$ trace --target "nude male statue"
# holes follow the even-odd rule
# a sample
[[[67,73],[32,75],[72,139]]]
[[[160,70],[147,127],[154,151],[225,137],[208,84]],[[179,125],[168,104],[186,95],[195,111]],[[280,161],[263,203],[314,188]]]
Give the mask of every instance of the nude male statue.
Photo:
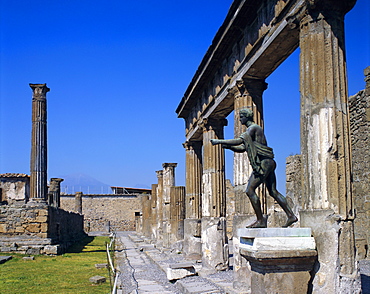
[[[262,128],[253,122],[253,111],[250,109],[243,109],[239,112],[241,124],[247,126],[246,132],[242,133],[239,138],[227,140],[211,139],[212,145],[221,144],[223,148],[229,149],[235,152],[247,152],[248,158],[253,170],[248,182],[246,193],[250,200],[257,217],[256,221],[248,227],[251,228],[267,228],[267,220],[263,215],[260,200],[255,191],[260,184],[265,183],[269,193],[278,203],[283,209],[287,216],[287,221],[283,227],[288,227],[298,220],[289,206],[285,197],[276,190],[276,177],[275,173],[276,165],[272,148],[268,147],[266,139]]]

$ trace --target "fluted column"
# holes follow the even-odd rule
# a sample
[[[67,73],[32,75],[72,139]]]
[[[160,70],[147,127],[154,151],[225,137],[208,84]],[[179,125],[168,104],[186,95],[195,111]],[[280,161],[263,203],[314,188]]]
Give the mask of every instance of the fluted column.
[[[344,15],[354,5],[355,1],[342,0],[336,1],[323,0],[319,1],[308,1],[308,12],[300,23],[300,62],[301,82],[300,86],[301,98],[301,149],[303,170],[305,206],[305,211],[301,212],[301,226],[310,226],[317,243],[320,268],[313,281],[313,293],[357,293],[358,287],[358,274],[355,262],[354,249],[353,222],[354,215],[352,202],[351,181],[351,160],[347,81],[344,40]],[[334,230],[333,223],[337,224]]]
[[[228,267],[228,252],[226,236],[226,196],[225,173],[225,164],[224,151],[221,145],[217,145],[213,146],[210,141],[212,139],[224,139],[224,127],[227,123],[226,119],[219,120],[209,119],[204,119],[201,124],[203,131],[203,160],[202,215],[201,228],[202,250],[202,265],[204,271],[211,271],[223,270]]]
[[[228,92],[234,96],[234,135],[236,138],[246,131],[246,127],[239,122],[239,110],[249,108],[253,110],[254,116],[254,122],[263,127],[263,106],[262,95],[268,84],[263,80],[257,79],[245,79],[237,81],[237,82],[235,87]],[[234,175],[235,197],[235,214],[247,214],[254,213],[249,201],[246,196],[245,192],[247,183],[252,172],[248,157],[246,152],[240,153],[234,152]],[[266,195],[262,189],[259,189],[258,193],[263,204],[266,204]],[[266,205],[264,205],[264,211],[266,214]]]
[[[31,173],[30,180],[30,195],[31,201],[42,201],[46,200],[47,192],[47,112],[46,93],[51,90],[44,84],[29,84],[33,91],[32,104],[32,126],[31,149],[31,160],[30,169]]]
[[[202,142],[198,141],[188,141],[183,144],[186,151],[186,192],[185,209],[184,232],[184,252],[187,259],[193,259],[197,260],[201,259],[201,206],[202,184]]]
[[[246,152],[242,153],[234,152],[234,181],[235,203],[235,214],[233,217],[233,233],[234,261],[234,287],[241,290],[248,290],[250,287],[250,268],[246,259],[241,256],[239,252],[240,237],[238,234],[238,229],[243,228],[248,224],[255,220],[255,214],[250,202],[246,194],[246,189],[250,175],[253,171]],[[237,81],[235,87],[229,90],[229,94],[234,96],[234,135],[237,139],[242,133],[246,131],[246,127],[240,123],[240,119],[239,110],[248,108],[253,110],[254,118],[254,122],[263,127],[263,103],[262,96],[267,87],[267,83],[263,80],[257,79],[245,79]],[[257,188],[256,194],[260,197],[264,214],[267,213],[267,201],[265,185],[264,184]],[[273,202],[272,197],[269,203]]]
[[[184,239],[184,229],[185,207],[185,186],[174,186],[170,188],[170,219],[171,227],[170,243],[173,244],[173,243]]]

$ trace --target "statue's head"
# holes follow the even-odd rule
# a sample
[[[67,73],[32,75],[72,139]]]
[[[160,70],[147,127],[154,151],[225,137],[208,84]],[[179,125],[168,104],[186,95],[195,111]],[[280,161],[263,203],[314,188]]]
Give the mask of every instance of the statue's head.
[[[247,109],[241,109],[239,112],[240,116],[244,116],[245,117],[249,120],[253,119],[253,110],[249,108],[245,108]]]

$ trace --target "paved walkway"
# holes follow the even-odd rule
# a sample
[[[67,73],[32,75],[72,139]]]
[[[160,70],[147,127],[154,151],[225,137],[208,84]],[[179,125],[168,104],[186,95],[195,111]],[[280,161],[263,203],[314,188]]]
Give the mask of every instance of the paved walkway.
[[[211,275],[205,276],[189,276],[170,283],[167,278],[166,271],[171,264],[175,264],[183,261],[182,255],[175,252],[165,251],[160,251],[151,244],[146,243],[133,232],[117,232],[116,250],[117,265],[120,272],[119,283],[120,290],[116,294],[131,294],[158,293],[162,294],[169,293],[181,294],[222,293],[236,294],[237,292],[232,288],[233,276],[233,271],[226,271]],[[362,286],[363,294],[370,294],[369,283],[370,285],[370,260],[363,260],[360,263]]]
[[[166,270],[170,264],[176,263],[182,259],[181,255],[172,254],[160,251],[150,244],[146,244],[143,240],[137,237],[135,232],[118,232],[116,244],[117,251],[116,253],[117,265],[120,272],[119,286],[122,290],[117,294],[172,293],[178,294],[185,293],[189,294],[212,293],[233,293],[233,291],[225,291],[220,285],[224,285],[227,288],[232,285],[232,271],[219,273],[211,276],[210,278],[204,278],[200,276],[189,276],[172,283],[167,279]],[[217,281],[219,285],[215,284],[212,280]]]

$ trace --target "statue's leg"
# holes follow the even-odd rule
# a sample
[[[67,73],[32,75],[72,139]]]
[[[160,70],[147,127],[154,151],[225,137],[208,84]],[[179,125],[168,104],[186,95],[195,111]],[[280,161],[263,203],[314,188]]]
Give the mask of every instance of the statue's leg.
[[[267,221],[263,216],[260,199],[259,198],[255,192],[255,190],[262,182],[262,181],[261,177],[255,176],[253,172],[248,182],[246,193],[250,200],[255,213],[257,218],[257,221],[246,227],[251,228],[266,228],[267,226]]]
[[[274,171],[268,175],[265,182],[266,182],[266,186],[270,195],[274,198],[283,209],[286,214],[288,218],[284,226],[282,227],[288,227],[297,221],[298,219],[294,214],[287,201],[285,197],[280,193],[278,191],[276,188],[276,176]]]

